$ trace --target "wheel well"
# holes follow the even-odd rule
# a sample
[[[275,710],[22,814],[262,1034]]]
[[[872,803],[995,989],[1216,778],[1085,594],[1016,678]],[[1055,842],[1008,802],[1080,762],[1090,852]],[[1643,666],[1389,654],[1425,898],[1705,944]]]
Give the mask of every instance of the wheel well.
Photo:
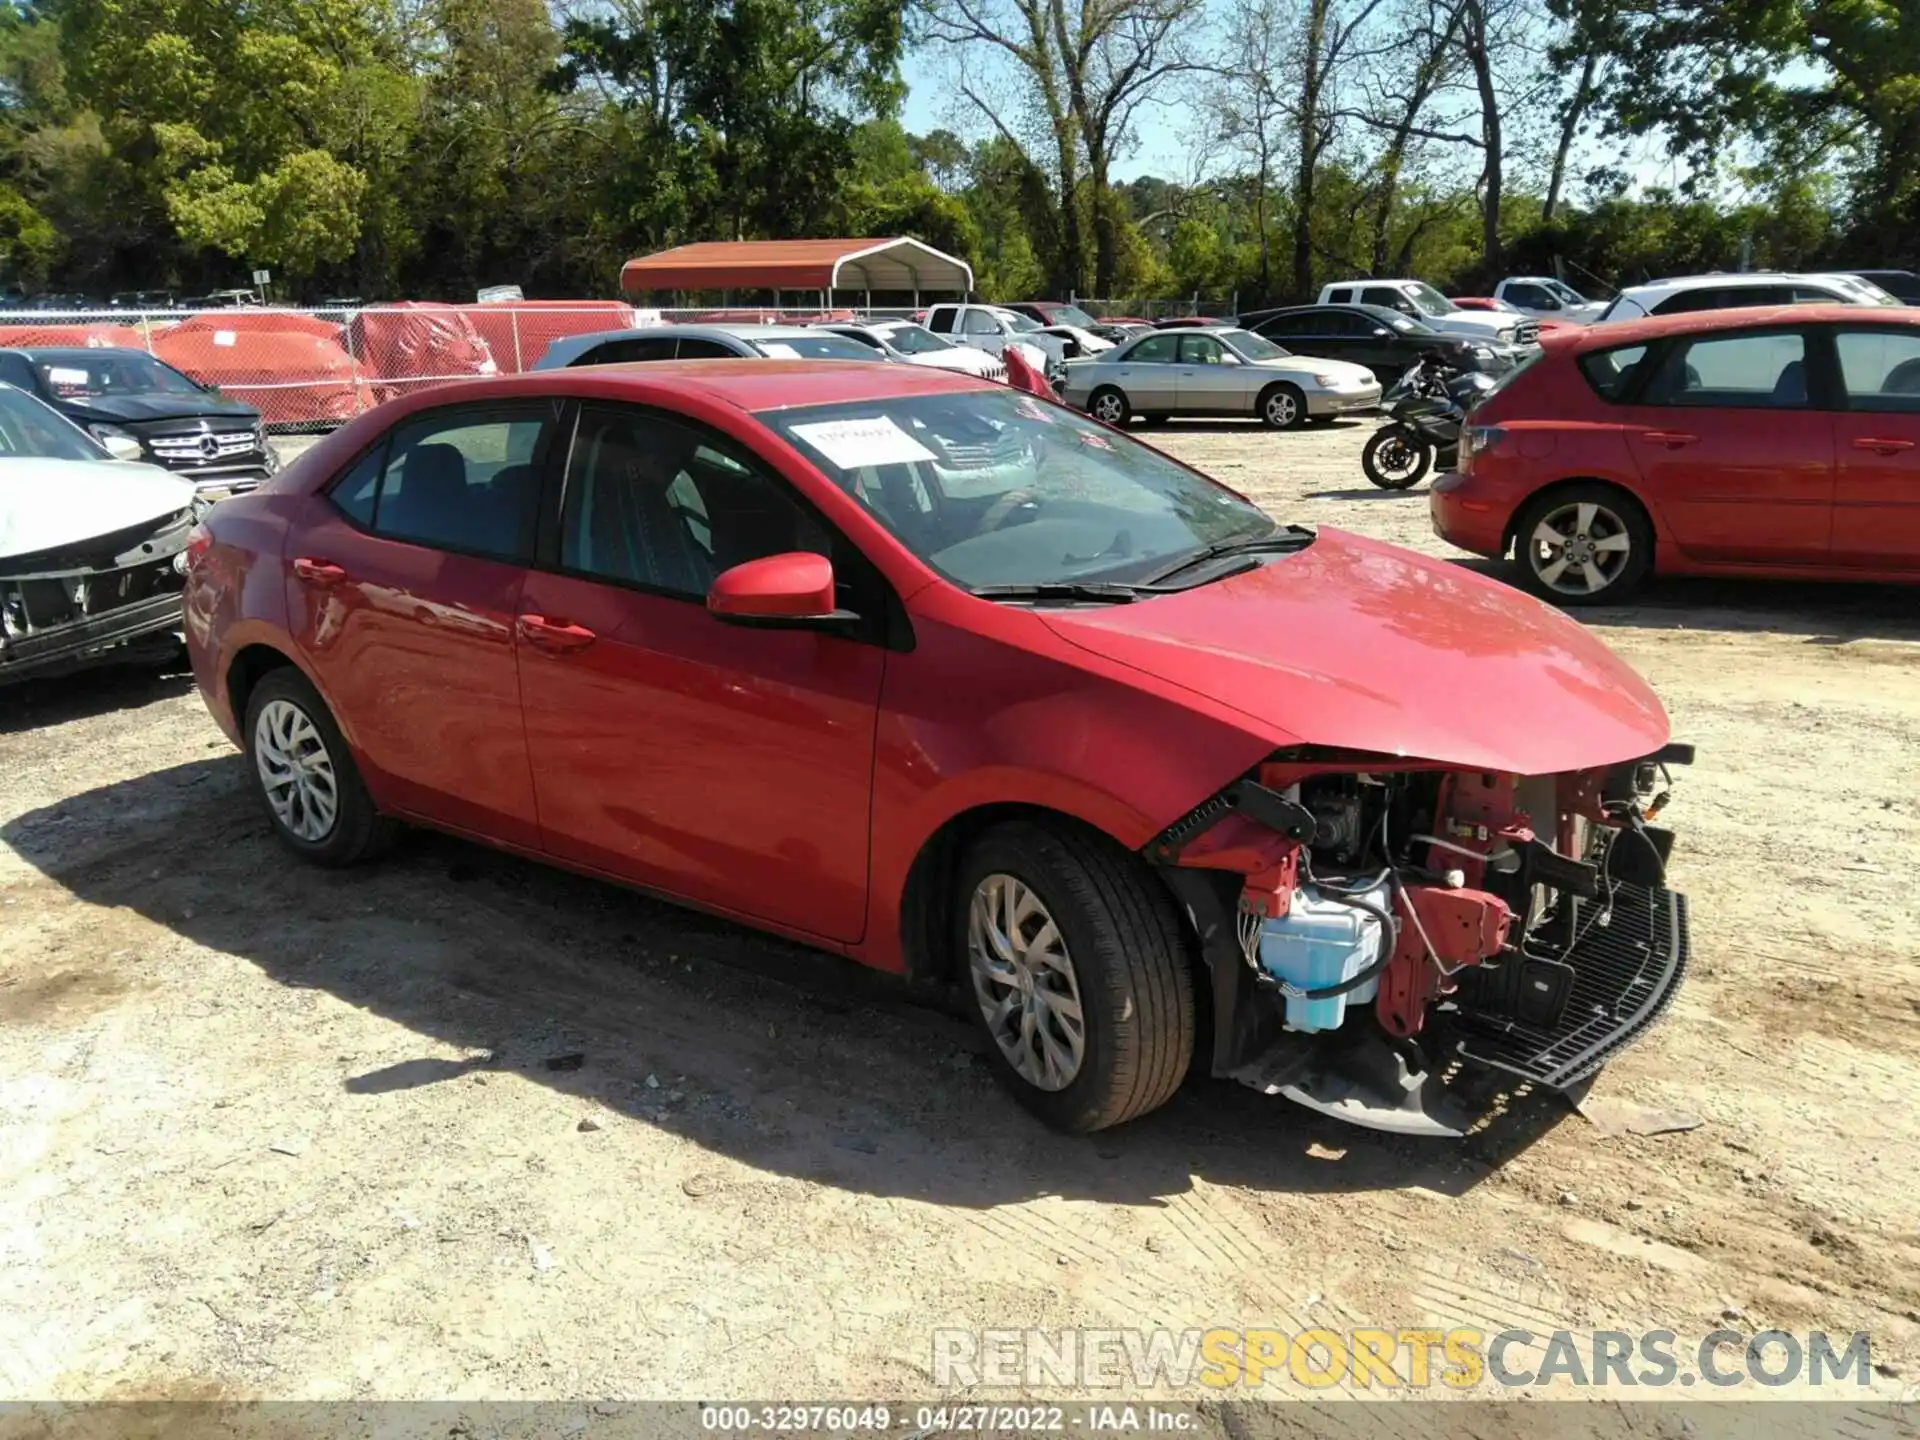
[[[1122,849],[1107,832],[1067,813],[1036,805],[1009,803],[981,806],[953,816],[926,841],[909,870],[901,902],[902,953],[909,976],[917,980],[943,983],[958,980],[957,961],[947,940],[953,920],[954,888],[962,857],[973,841],[988,829],[1008,821],[1027,820],[1058,828],[1074,829]],[[1156,886],[1165,883],[1143,860],[1140,867]],[[1191,937],[1191,920],[1185,905],[1175,904]],[[1197,981],[1204,981],[1203,965],[1193,964]],[[1190,947],[1190,957],[1198,952],[1197,942]]]
[[[1553,482],[1534,491],[1515,507],[1509,520],[1502,541],[1501,558],[1513,554],[1518,535],[1520,517],[1542,498],[1573,487],[1590,486],[1608,489],[1618,494],[1644,520],[1656,551],[1659,543],[1658,530],[1644,502],[1631,490],[1615,481],[1592,477],[1575,476]]]
[[[226,681],[229,703],[236,725],[244,728],[248,701],[253,690],[268,673],[279,668],[293,666],[294,662],[282,652],[268,645],[256,644],[243,648],[233,659],[228,669]]]

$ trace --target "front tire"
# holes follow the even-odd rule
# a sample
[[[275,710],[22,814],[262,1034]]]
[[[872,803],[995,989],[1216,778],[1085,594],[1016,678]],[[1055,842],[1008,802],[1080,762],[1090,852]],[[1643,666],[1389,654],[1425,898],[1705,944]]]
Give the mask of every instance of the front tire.
[[[1407,490],[1417,484],[1427,474],[1433,459],[1432,447],[1417,435],[1397,423],[1379,427],[1369,439],[1363,451],[1363,468],[1370,482],[1380,488],[1391,491]]]
[[[1269,428],[1280,429],[1296,428],[1307,423],[1308,412],[1304,393],[1293,385],[1284,383],[1272,386],[1262,393],[1258,402],[1258,415]]]
[[[957,885],[955,938],[973,1011],[988,1037],[991,1062],[1000,1078],[1029,1110],[1058,1130],[1083,1134],[1122,1123],[1163,1105],[1185,1078],[1194,1045],[1194,1001],[1184,933],[1170,898],[1138,860],[1101,836],[1064,826],[1018,821],[994,827],[973,843],[962,861]]]
[[[1582,483],[1557,488],[1535,497],[1521,512],[1514,529],[1514,557],[1522,587],[1543,598],[1562,605],[1620,603],[1639,588],[1652,566],[1654,538],[1651,525],[1637,501],[1614,486],[1598,483]]]
[[[254,686],[246,707],[245,748],[256,790],[281,843],[304,860],[326,867],[342,867],[375,855],[390,846],[397,827],[375,810],[345,741],[319,693],[299,670],[289,666],[270,671]]]
[[[1088,412],[1095,420],[1117,428],[1125,425],[1131,414],[1129,403],[1125,394],[1116,387],[1105,386],[1093,392],[1088,401]]]

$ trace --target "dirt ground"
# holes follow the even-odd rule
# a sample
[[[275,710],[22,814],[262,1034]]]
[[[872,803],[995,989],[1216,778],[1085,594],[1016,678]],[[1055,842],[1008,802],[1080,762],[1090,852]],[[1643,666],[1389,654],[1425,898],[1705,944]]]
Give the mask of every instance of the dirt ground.
[[[1913,591],[1668,583],[1635,610],[1582,616],[1648,677],[1701,757],[1676,791],[1674,883],[1692,896],[1696,966],[1668,1019],[1602,1075],[1593,1094],[1700,1116],[1687,1133],[1610,1137],[1557,1101],[1523,1108],[1511,1125],[1465,1144],[1413,1142],[1352,1130],[1229,1084],[1196,1079],[1161,1113],[1077,1142],[1046,1133],[995,1088],[967,1023],[885,978],[633,895],[432,835],[411,836],[387,862],[342,875],[300,868],[281,855],[244,789],[242,765],[181,675],[102,674],[0,695],[0,1398],[197,1396],[327,1398],[928,1396],[935,1327],[1410,1327],[1870,1331],[1881,1394],[1920,1382],[1920,897],[1920,618]],[[1337,525],[1445,554],[1427,527],[1425,491],[1386,496],[1360,477],[1361,425],[1291,434],[1173,426],[1161,442],[1287,517]]]

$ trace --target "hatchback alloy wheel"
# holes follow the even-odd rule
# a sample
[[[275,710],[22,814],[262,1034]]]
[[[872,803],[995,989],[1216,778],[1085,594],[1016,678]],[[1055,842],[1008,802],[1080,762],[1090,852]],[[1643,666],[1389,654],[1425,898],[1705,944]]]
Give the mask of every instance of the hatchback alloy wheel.
[[[981,878],[972,895],[968,926],[969,962],[976,998],[990,1033],[1018,1077],[1040,1090],[1064,1090],[1079,1073],[1085,1053],[1086,1030],[1076,973],[1061,930],[1036,893],[1018,878],[997,872]]]
[[[1596,596],[1613,586],[1634,558],[1632,534],[1624,518],[1606,506],[1588,499],[1566,503],[1542,516],[1525,540],[1529,565],[1542,586],[1559,594],[1584,597]]]
[[[310,717],[290,701],[276,698],[262,708],[255,724],[255,762],[268,802],[276,818],[294,836],[309,843],[324,840],[336,823],[339,807],[339,790],[333,763],[324,740]]]

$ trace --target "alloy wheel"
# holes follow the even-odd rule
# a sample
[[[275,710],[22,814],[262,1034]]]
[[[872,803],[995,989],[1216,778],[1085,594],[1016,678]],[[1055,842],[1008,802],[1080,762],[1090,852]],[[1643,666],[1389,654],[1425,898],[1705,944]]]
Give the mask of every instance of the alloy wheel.
[[[1290,392],[1282,390],[1271,395],[1266,404],[1266,417],[1271,424],[1278,428],[1286,428],[1292,426],[1298,418],[1299,409],[1297,400]]]
[[[291,835],[305,842],[322,842],[332,830],[339,814],[339,791],[333,761],[316,726],[306,712],[288,700],[274,699],[261,709],[253,732],[256,767],[273,814]]]
[[[1580,596],[1598,595],[1612,585],[1629,563],[1632,553],[1632,539],[1624,519],[1606,506],[1590,501],[1581,501],[1557,507],[1542,518],[1526,541],[1528,561],[1542,585],[1557,593]]]
[[[1086,1029],[1076,974],[1061,931],[1033,889],[1014,876],[998,873],[985,876],[975,888],[970,904],[968,926],[969,963],[976,997],[990,1033],[1019,1077],[1040,1090],[1064,1090],[1079,1073],[1085,1055]]]
[[[1105,392],[1094,401],[1092,412],[1095,419],[1110,425],[1118,425],[1125,416],[1125,405],[1120,396],[1112,392]]]

